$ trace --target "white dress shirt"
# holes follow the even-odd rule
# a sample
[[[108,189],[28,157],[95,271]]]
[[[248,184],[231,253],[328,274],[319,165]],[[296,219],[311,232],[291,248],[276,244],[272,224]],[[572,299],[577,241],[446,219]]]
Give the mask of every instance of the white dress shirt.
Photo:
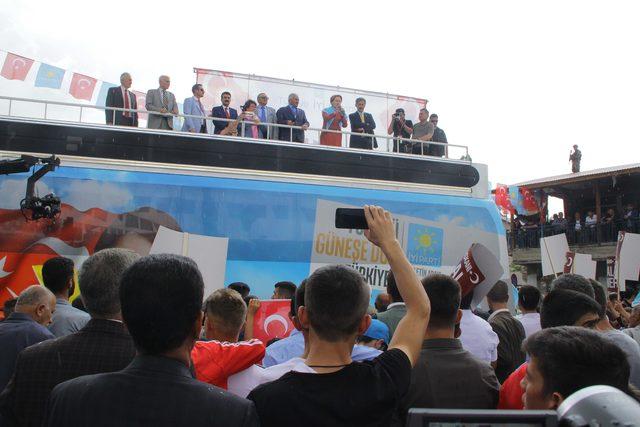
[[[516,315],[516,319],[520,321],[524,328],[526,337],[527,339],[531,335],[541,330],[540,314],[536,312],[537,313],[527,313],[517,316]]]
[[[488,322],[476,315],[470,310],[462,310],[462,316],[460,324],[461,334],[459,338],[462,343],[464,349],[468,351],[479,359],[490,363],[496,361],[498,356],[497,349],[499,341],[497,334],[492,329]]]

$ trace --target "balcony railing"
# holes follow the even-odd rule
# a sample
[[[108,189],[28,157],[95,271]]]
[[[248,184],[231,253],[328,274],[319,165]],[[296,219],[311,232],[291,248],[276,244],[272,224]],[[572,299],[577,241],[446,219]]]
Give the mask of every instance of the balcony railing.
[[[87,104],[62,102],[24,98],[0,96],[0,116],[40,119],[78,123],[105,125],[105,110],[136,113],[141,119],[141,126],[145,123],[144,116],[153,114],[181,120],[188,118],[204,120],[209,130],[213,128],[213,122],[224,122],[238,124],[238,135],[226,136],[227,139],[245,138],[245,129],[255,123],[247,121],[180,114],[171,114],[152,111],[99,106]],[[351,150],[362,150],[358,148],[351,148],[349,141],[351,136],[375,138],[379,141],[380,148],[373,151],[395,152],[401,155],[427,155],[430,147],[440,147],[445,159],[461,160],[471,162],[468,146],[463,145],[403,138],[395,136],[379,134],[368,134],[339,130],[331,130],[312,127],[304,128],[297,126],[273,123],[260,122],[255,124],[266,130],[267,137],[260,140],[264,142],[278,143],[282,141],[267,138],[277,130],[287,131],[289,137],[285,142],[293,142],[293,130],[304,130],[311,135],[310,140],[318,142],[322,134],[340,134],[342,149]],[[405,152],[400,149],[401,146],[411,148],[420,153]],[[173,130],[156,130],[160,132],[185,133],[177,128]],[[213,137],[212,132],[200,135]]]
[[[597,245],[617,242],[618,231],[625,231],[635,233],[640,232],[640,221],[637,217],[632,219],[623,219],[605,223],[603,222],[588,226],[582,223],[577,230],[575,222],[564,225],[543,224],[532,226],[522,226],[513,233],[508,229],[507,236],[510,249],[519,249],[540,248],[540,238],[566,233],[568,243],[571,245]]]

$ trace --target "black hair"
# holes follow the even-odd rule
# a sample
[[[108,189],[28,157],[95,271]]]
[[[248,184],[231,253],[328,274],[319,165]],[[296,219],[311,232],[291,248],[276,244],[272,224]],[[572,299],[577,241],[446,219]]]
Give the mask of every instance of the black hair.
[[[203,279],[194,261],[186,257],[168,254],[158,254],[141,258],[126,270],[121,279],[120,292],[120,300],[123,319],[138,350],[141,354],[158,355],[180,347],[189,336],[194,336],[194,325],[197,318],[201,315],[204,287]]]
[[[582,317],[586,314],[591,313],[599,314],[600,308],[599,304],[593,299],[579,292],[566,289],[555,289],[548,293],[545,297],[542,304],[540,316],[541,324],[541,328],[547,328],[561,326],[572,326]]]
[[[248,99],[241,108],[241,109],[243,112],[247,110],[249,107],[249,106],[253,104],[253,105],[257,106],[257,104],[254,100]]]
[[[396,303],[397,302],[403,302],[403,299],[398,289],[393,272],[389,271],[386,277],[386,287],[387,293],[391,296],[392,302]]]
[[[251,299],[259,299],[258,296],[254,295],[247,295],[247,296],[243,298],[243,300],[248,307],[249,304]]]
[[[588,296],[593,299],[595,294],[591,285],[587,279],[580,275],[574,274],[564,274],[553,280],[551,285],[551,289],[566,289],[576,291],[584,294]]]
[[[13,298],[5,301],[3,305],[3,312],[5,320],[7,318],[14,312],[16,304],[18,299],[17,298]]]
[[[87,312],[87,310],[83,301],[82,298],[78,297],[73,300],[72,305],[73,307],[82,311]]]
[[[503,280],[498,280],[492,288],[487,295],[487,300],[493,301],[499,303],[504,303],[508,302],[509,298],[509,288],[506,282],[502,281]]]
[[[348,338],[357,333],[358,327],[368,308],[370,291],[362,276],[352,268],[342,265],[330,265],[318,269],[307,279],[304,302],[310,325],[318,336],[322,339],[331,342],[337,342]]]
[[[304,279],[300,284],[296,290],[293,298],[291,298],[290,312],[290,316],[293,317],[297,316],[297,314],[299,307],[304,305],[305,291],[307,279]]]
[[[287,281],[277,282],[274,286],[277,289],[281,299],[294,299],[297,286],[293,282]]]
[[[194,92],[201,87],[202,87],[202,84],[198,83],[197,83],[192,86],[192,93],[196,93]]]
[[[228,91],[223,91],[221,94],[221,98],[226,94],[230,96],[231,96],[231,93]]]
[[[600,305],[600,309],[598,313],[600,318],[602,319],[606,316],[607,306],[607,295],[606,291],[602,285],[598,282],[592,279],[588,279],[590,284],[594,291],[594,298],[596,302]]]
[[[42,268],[42,275],[45,286],[55,294],[58,294],[67,288],[69,281],[73,276],[74,272],[74,264],[71,259],[63,257],[54,257],[45,262]]]
[[[548,395],[557,392],[564,398],[583,388],[594,385],[607,385],[617,388],[626,393],[630,393],[629,386],[630,366],[626,356],[619,346],[595,332],[584,328],[567,326],[562,326],[542,330],[527,338],[523,344],[523,348],[535,361],[543,379],[543,394]]]
[[[461,290],[457,281],[447,275],[441,274],[432,274],[420,280],[428,296],[431,303],[431,313],[428,327],[443,328],[453,328],[455,325],[458,311],[460,306],[461,294]]]
[[[541,297],[541,293],[539,289],[535,286],[528,285],[524,285],[519,288],[518,293],[518,302],[520,306],[524,309],[529,311],[537,309],[540,302]]]
[[[227,287],[234,290],[238,292],[242,297],[244,299],[249,295],[251,290],[248,284],[247,284],[243,282],[234,282],[230,284]]]

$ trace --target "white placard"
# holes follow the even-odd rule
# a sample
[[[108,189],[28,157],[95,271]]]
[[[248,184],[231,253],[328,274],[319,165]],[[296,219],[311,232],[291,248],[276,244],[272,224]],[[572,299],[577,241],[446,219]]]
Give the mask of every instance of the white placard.
[[[555,275],[559,273],[563,273],[566,259],[566,253],[569,252],[569,247],[565,233],[540,239],[540,244],[542,268],[542,276]]]
[[[224,282],[226,266],[228,243],[228,238],[216,237],[179,232],[161,226],[158,231],[149,254],[167,253],[187,256],[195,261],[203,277],[205,288],[205,298],[214,291],[224,287]]]
[[[624,232],[619,232],[618,244],[616,252],[615,273],[615,277],[621,292],[626,290],[625,281],[628,280],[638,281],[640,274],[640,234]]]

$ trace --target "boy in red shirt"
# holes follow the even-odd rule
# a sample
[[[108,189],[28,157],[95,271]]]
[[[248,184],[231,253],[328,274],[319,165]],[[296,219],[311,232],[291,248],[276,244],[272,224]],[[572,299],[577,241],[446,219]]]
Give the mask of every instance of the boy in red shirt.
[[[249,367],[261,361],[265,353],[265,346],[261,341],[256,339],[238,342],[238,338],[246,318],[247,308],[239,293],[230,289],[219,289],[212,293],[205,302],[205,334],[208,341],[197,341],[191,353],[196,379],[226,389],[228,377]]]

